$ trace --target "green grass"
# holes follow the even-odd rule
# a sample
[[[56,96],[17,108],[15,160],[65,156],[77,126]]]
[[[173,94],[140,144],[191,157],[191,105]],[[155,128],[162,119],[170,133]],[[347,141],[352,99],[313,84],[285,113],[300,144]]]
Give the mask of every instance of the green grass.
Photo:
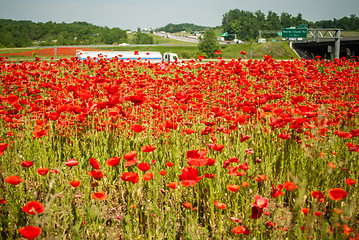
[[[287,42],[267,42],[269,43],[261,44],[254,43],[252,44],[228,44],[219,46],[222,53],[221,57],[224,59],[236,59],[241,58],[245,59],[251,57],[251,50],[252,52],[252,58],[257,59],[263,59],[263,55],[271,55],[275,59],[285,59],[298,58],[295,54],[289,47]],[[141,46],[133,46],[122,46],[100,47],[98,49],[118,51],[157,51],[162,54],[166,52],[172,52],[178,54],[180,59],[192,59],[198,57],[197,55],[198,49],[196,45],[182,45],[160,46],[155,45]],[[0,49],[0,54],[15,52],[29,51],[29,49]],[[9,60],[30,59],[34,59],[30,57],[15,56],[9,56]],[[57,59],[69,57],[75,57],[73,56],[57,56]],[[246,57],[239,53],[242,51],[247,51]],[[32,51],[37,49],[31,49]],[[45,56],[40,58],[46,58]]]

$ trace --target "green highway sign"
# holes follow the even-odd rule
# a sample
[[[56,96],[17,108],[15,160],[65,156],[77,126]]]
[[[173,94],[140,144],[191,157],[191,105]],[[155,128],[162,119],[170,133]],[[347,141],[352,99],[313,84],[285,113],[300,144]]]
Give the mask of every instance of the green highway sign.
[[[307,29],[298,29],[288,28],[286,29],[282,29],[282,37],[285,38],[307,38]]]
[[[222,33],[221,36],[225,37],[229,35],[228,34],[226,31],[226,33]]]
[[[306,25],[302,24],[304,25],[299,25],[299,28],[303,28],[307,29],[308,27],[308,25]]]

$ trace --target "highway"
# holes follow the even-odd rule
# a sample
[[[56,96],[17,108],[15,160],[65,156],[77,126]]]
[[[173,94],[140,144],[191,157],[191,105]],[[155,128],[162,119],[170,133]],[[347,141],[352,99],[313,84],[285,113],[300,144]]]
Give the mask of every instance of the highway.
[[[199,41],[198,37],[194,36],[175,35],[173,34],[167,33],[155,32],[152,34],[166,38],[168,38],[176,40],[185,42],[198,43]]]

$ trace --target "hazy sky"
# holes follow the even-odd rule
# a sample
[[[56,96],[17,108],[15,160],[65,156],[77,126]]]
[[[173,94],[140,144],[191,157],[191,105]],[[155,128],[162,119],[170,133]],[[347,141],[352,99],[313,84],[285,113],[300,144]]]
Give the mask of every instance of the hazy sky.
[[[122,29],[127,29],[136,30],[137,27],[144,28],[155,28],[167,25],[169,23],[193,23],[199,25],[212,27],[221,25],[223,15],[230,10],[238,8],[239,9],[254,12],[260,9],[266,16],[268,11],[272,11],[280,15],[283,11],[297,17],[297,13],[302,13],[304,19],[311,21],[337,19],[354,14],[359,15],[359,0],[246,0],[0,0],[0,18],[19,20],[30,20],[36,22],[45,22],[49,21],[70,23],[76,21],[85,21],[99,26],[118,27]]]

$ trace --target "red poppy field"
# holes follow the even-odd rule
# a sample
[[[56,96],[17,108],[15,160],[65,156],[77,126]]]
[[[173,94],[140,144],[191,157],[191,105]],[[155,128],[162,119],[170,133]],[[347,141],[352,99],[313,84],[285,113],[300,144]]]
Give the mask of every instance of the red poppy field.
[[[131,61],[62,59],[55,62],[42,61],[14,63],[1,59],[0,114],[1,129],[0,142],[0,239],[265,239],[359,239],[358,164],[359,140],[359,63],[345,58],[332,61],[314,60],[277,61],[265,55],[263,60],[242,60],[203,62],[196,60],[168,64]]]

